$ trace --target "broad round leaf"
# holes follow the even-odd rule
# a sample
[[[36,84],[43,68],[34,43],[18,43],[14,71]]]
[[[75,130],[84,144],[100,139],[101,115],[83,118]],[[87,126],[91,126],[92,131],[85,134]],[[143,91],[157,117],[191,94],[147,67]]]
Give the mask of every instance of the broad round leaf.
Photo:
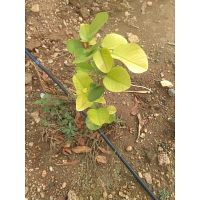
[[[92,130],[96,130],[100,128],[101,126],[96,125],[91,122],[87,116],[86,121],[86,125],[88,129]]]
[[[93,55],[93,59],[98,69],[104,73],[108,73],[111,69],[113,65],[113,58],[112,58],[108,49],[102,48]]]
[[[103,83],[106,89],[112,92],[119,92],[127,90],[131,85],[131,80],[129,75],[127,71],[122,67],[115,67],[104,77],[103,82]]]
[[[108,123],[109,121],[109,113],[107,109],[105,108],[100,108],[96,109],[90,109],[87,111],[87,115],[89,119],[92,123],[96,125],[101,126],[105,123]]]
[[[72,80],[76,90],[76,93],[79,94],[85,93],[84,90],[84,89],[88,89],[85,91],[89,90],[90,86],[90,85],[93,81],[92,80],[88,74],[84,72],[78,72],[73,76]]]
[[[66,43],[67,50],[71,53],[76,57],[77,57],[83,54],[84,53],[84,49],[81,42],[79,41],[81,40],[77,40],[71,39],[72,40],[68,40]]]
[[[126,44],[128,43],[126,39],[122,36],[118,34],[112,33],[111,34],[107,34],[104,38],[102,42],[101,46],[108,49],[112,49],[111,50],[116,48],[117,47],[122,44]]]
[[[76,71],[78,72],[82,71],[80,72],[86,72],[87,73],[95,71],[93,70],[95,69],[91,66],[92,65],[86,62],[82,62],[84,63],[77,63],[76,66]]]
[[[87,94],[79,94],[76,99],[76,110],[78,111],[82,111],[89,107],[91,107],[93,103],[88,101],[87,96]]]
[[[113,51],[111,55],[112,55],[112,57],[119,60],[125,64],[129,70],[135,73],[142,73],[148,70],[148,60],[146,55],[142,48],[139,45],[135,44],[123,44],[121,45],[120,45],[116,48]]]
[[[115,106],[107,106],[107,109],[110,115],[117,113],[115,112],[117,111]]]
[[[88,95],[88,99],[91,103],[92,102],[98,99],[103,95],[104,91],[104,87],[100,85],[92,84],[91,85]]]

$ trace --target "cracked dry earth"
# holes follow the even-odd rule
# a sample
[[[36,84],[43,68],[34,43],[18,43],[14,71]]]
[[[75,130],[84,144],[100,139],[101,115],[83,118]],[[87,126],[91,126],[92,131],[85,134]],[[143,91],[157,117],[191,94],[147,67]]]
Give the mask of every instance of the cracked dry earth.
[[[117,107],[119,116],[122,122],[108,127],[106,131],[108,136],[130,162],[142,177],[162,200],[167,199],[171,200],[175,199],[174,180],[175,135],[173,119],[175,114],[174,91],[175,60],[174,49],[174,0],[154,0],[150,1],[140,0],[93,0],[26,0],[26,47],[46,66],[68,87],[72,87],[70,82],[74,69],[72,64],[72,57],[65,49],[64,41],[78,36],[79,25],[92,19],[98,11],[107,11],[110,17],[108,22],[100,33],[99,37],[103,37],[106,33],[115,32],[125,36],[129,41],[139,43],[144,49],[148,56],[149,62],[149,70],[142,74],[130,74],[134,84],[146,86],[152,90],[151,94],[130,93],[114,94],[106,94],[106,99]],[[45,75],[38,71],[32,63],[26,58],[25,64],[26,76],[26,156],[26,175],[25,196],[26,200],[38,200],[42,199],[49,200],[101,200],[106,199],[121,200],[125,199],[134,200],[146,200],[150,199],[100,137],[94,133],[90,135],[76,138],[72,141],[63,140],[62,134],[55,129],[42,126],[42,113],[39,106],[35,105],[34,101],[40,99],[40,94],[46,91],[58,95],[63,95]],[[61,142],[69,147],[86,146],[91,150],[87,153],[79,154],[72,152],[68,154],[63,154],[60,144]],[[173,88],[169,89],[161,85],[161,80],[168,80],[173,84]],[[138,119],[146,122],[142,128],[140,136],[137,141],[138,131]],[[52,144],[52,140],[47,139],[57,137],[57,148]],[[103,161],[99,163],[95,157],[103,155]],[[139,88],[130,88],[134,91]],[[40,82],[41,76],[44,81]]]

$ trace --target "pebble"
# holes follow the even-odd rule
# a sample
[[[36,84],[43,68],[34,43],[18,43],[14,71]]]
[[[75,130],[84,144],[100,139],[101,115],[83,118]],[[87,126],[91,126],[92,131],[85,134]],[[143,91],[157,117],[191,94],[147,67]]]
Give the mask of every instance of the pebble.
[[[144,173],[144,177],[146,181],[148,184],[152,184],[152,178],[150,173]]]
[[[31,7],[31,11],[37,13],[39,12],[39,4],[35,4]]]
[[[68,195],[68,200],[78,200],[78,199],[74,191],[73,190],[69,190]]]
[[[106,191],[103,192],[103,197],[106,198],[107,198],[108,195]]]
[[[42,172],[42,176],[43,178],[46,177],[47,173],[46,170],[43,170]]]
[[[52,173],[53,170],[53,167],[51,166],[50,165],[49,169]]]
[[[127,17],[131,15],[130,14],[127,10],[125,13],[126,18]]]
[[[134,43],[138,43],[140,40],[138,36],[131,33],[127,33],[127,35],[129,42]]]
[[[43,192],[40,193],[41,198],[44,198],[45,196]]]
[[[144,139],[146,135],[145,133],[141,133],[140,136],[140,138]]]
[[[164,77],[164,73],[162,71],[160,74],[161,79],[162,78]]]
[[[173,85],[170,81],[166,80],[164,80],[160,81],[160,82],[162,86],[163,87],[172,88],[173,86]]]
[[[143,178],[142,173],[140,172],[138,172],[139,177],[142,178]]]
[[[132,146],[128,146],[126,149],[127,152],[129,152],[133,150],[133,147]]]
[[[158,150],[159,152],[163,152],[164,149],[160,146],[159,145]]]
[[[151,1],[147,1],[147,5],[150,7],[151,7],[153,3]]]
[[[32,142],[31,141],[28,145],[30,146],[28,147],[33,147],[34,143]]]
[[[90,11],[85,7],[81,7],[80,10],[80,12],[83,18],[86,19],[90,16]]]
[[[108,196],[108,199],[112,199],[113,197],[112,193],[111,195],[110,193]]]
[[[25,76],[25,84],[27,85],[32,83],[32,74],[30,73],[26,73]]]
[[[53,63],[53,61],[54,60],[50,59],[48,61],[49,64]]]
[[[63,182],[62,187],[63,190],[67,185],[67,183],[65,182]]]
[[[168,153],[162,152],[164,153],[160,153],[158,156],[158,159],[159,165],[169,165],[170,164],[170,160],[167,154]]]
[[[169,90],[168,88],[168,93],[171,97],[175,97],[175,90],[171,88]]]

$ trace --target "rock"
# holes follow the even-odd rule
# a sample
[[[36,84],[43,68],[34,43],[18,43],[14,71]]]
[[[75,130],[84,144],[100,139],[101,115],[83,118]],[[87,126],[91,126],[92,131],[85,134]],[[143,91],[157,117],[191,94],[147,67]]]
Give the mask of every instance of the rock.
[[[32,142],[31,141],[28,145],[30,146],[28,147],[33,147],[34,143]]]
[[[74,191],[73,190],[69,190],[68,195],[68,199],[66,200],[78,200],[78,199]]]
[[[42,172],[42,176],[43,178],[46,177],[47,173],[46,170],[43,170]]]
[[[152,183],[152,178],[150,173],[144,173],[144,177],[147,183],[151,185]]]
[[[95,158],[98,163],[102,164],[106,164],[107,162],[107,158],[106,157],[101,155],[97,155]]]
[[[39,4],[35,4],[31,7],[31,11],[37,13],[40,11],[39,8]]]
[[[171,97],[175,97],[175,90],[171,88],[169,90],[168,88],[168,93]]]
[[[153,3],[151,1],[147,1],[147,5],[150,7],[151,7]]]
[[[112,193],[111,195],[110,193],[108,196],[108,199],[112,199],[113,197]]]
[[[159,152],[163,152],[165,150],[160,146],[159,145],[158,150]]]
[[[130,14],[127,10],[125,13],[126,18],[127,17],[131,16],[130,15]]]
[[[53,59],[49,59],[48,62],[49,64],[53,63]]]
[[[164,73],[162,71],[160,74],[161,79],[162,78],[164,77]]]
[[[119,191],[119,193],[118,193],[120,197],[124,197],[125,199],[126,196],[123,192]]]
[[[126,149],[127,152],[129,152],[133,150],[133,147],[132,146],[128,146]]]
[[[83,18],[86,19],[90,16],[90,12],[89,9],[88,9],[85,7],[81,7],[80,10],[80,12]]]
[[[32,83],[32,74],[27,72],[25,75],[25,84],[27,85]]]
[[[52,173],[53,170],[53,167],[51,166],[50,165],[49,169]]]
[[[164,153],[160,153],[158,156],[158,159],[159,165],[169,165],[170,164],[170,160],[167,154],[168,153],[162,152]]]
[[[39,111],[34,111],[36,112],[33,112],[30,114],[32,118],[33,116],[33,118],[37,124],[38,123],[40,122]]]
[[[170,81],[166,80],[164,80],[160,81],[160,82],[162,86],[163,87],[172,88],[173,86],[173,85]]]
[[[146,135],[145,133],[141,133],[140,136],[140,138],[144,139]]]
[[[67,183],[65,182],[63,182],[62,187],[63,190],[67,185]]]
[[[44,198],[45,196],[43,192],[40,193],[41,198]]]
[[[127,33],[127,35],[129,42],[134,43],[138,43],[140,40],[138,36],[131,33]]]
[[[104,191],[103,194],[103,198],[107,198],[108,195],[106,191]]]
[[[138,172],[139,177],[142,178],[143,178],[142,173],[140,172]]]

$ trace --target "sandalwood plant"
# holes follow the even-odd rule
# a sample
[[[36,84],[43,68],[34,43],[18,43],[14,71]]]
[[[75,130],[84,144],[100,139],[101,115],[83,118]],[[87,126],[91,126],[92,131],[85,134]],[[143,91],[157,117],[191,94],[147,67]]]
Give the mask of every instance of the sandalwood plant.
[[[121,35],[114,33],[109,33],[102,39],[97,38],[97,34],[98,32],[108,20],[108,16],[107,12],[100,12],[95,17],[90,24],[80,24],[79,38],[66,41],[66,49],[74,56],[75,72],[72,79],[76,92],[76,111],[82,111],[87,110],[86,125],[91,130],[97,130],[105,124],[109,124],[115,121],[116,108],[112,105],[107,105],[104,96],[105,90],[116,93],[124,91],[131,87],[131,80],[127,68],[130,72],[137,73],[144,73],[148,68],[148,62],[146,54],[138,44],[130,43]],[[115,64],[117,59],[120,64]]]

